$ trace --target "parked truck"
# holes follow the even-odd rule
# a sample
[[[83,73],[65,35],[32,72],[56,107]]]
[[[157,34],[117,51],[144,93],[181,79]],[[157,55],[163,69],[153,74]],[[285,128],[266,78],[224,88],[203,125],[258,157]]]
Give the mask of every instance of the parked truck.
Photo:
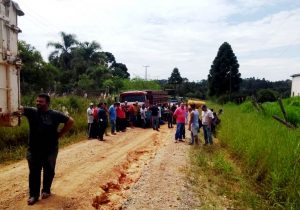
[[[18,117],[11,114],[19,110],[20,102],[20,77],[21,61],[18,57],[18,49],[17,45],[18,39],[18,35],[21,31],[18,27],[18,22],[17,20],[18,16],[23,16],[24,14],[17,3],[13,1],[9,0],[0,0],[0,126],[17,126],[19,121]]]
[[[142,90],[144,91],[132,91],[122,92],[120,95],[120,101],[121,103],[128,102],[128,104],[131,104],[137,101],[140,104],[138,105],[143,105],[144,103],[147,107],[148,106],[152,104],[164,104],[168,103],[168,96],[166,92],[164,91],[146,90]]]

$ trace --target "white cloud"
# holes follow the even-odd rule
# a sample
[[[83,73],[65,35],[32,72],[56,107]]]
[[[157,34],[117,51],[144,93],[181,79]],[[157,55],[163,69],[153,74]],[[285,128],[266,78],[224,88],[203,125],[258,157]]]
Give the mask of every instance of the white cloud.
[[[259,72],[260,74],[260,78],[267,78],[273,80],[284,80],[289,78],[290,76],[299,72],[300,66],[299,59],[291,58],[282,58],[278,59],[270,58],[261,58],[259,59],[255,59],[243,61],[243,64],[245,68],[244,74],[248,77],[257,77],[252,73],[255,72]]]
[[[36,47],[46,58],[51,50],[46,48],[47,41],[59,41],[58,32],[63,31],[76,34],[79,40],[86,41],[96,40],[102,45],[103,50],[112,52],[118,61],[126,64],[131,74],[143,76],[144,72],[143,65],[150,65],[149,72],[153,78],[167,78],[175,66],[179,68],[182,76],[187,77],[191,80],[200,80],[206,78],[211,64],[219,47],[224,41],[228,41],[232,46],[235,53],[243,58],[239,61],[243,78],[251,76],[275,80],[288,78],[296,69],[300,70],[295,58],[289,65],[290,69],[286,69],[286,60],[263,57],[258,61],[253,58],[243,56],[263,50],[274,51],[277,47],[300,44],[300,30],[298,26],[300,19],[300,9],[295,8],[291,10],[283,11],[273,14],[265,14],[262,19],[254,21],[229,23],[227,19],[243,12],[249,15],[266,6],[284,2],[284,0],[257,0],[253,1],[247,0],[230,1],[226,0],[215,0],[207,1],[189,0],[185,1],[177,0],[154,0],[150,1],[142,0],[117,0],[105,1],[87,0],[83,1],[75,0],[45,0],[41,1],[29,0],[18,0],[19,4],[25,13],[25,17],[20,17],[19,22],[23,32],[20,37]],[[271,70],[276,67],[278,74],[273,74]],[[284,53],[288,56],[288,49]],[[266,61],[269,65],[264,65]]]

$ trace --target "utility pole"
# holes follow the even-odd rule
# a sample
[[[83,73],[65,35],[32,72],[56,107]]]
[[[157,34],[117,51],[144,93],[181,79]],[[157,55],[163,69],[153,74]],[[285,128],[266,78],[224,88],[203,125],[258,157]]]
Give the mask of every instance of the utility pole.
[[[142,67],[146,68],[145,69],[145,80],[147,80],[147,71],[148,67],[149,67],[151,66],[147,65]]]

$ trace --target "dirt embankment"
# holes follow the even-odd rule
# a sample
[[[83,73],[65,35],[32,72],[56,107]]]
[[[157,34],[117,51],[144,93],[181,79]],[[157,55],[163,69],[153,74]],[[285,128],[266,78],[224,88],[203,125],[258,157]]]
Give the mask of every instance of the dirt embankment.
[[[163,125],[160,132],[153,131],[152,129],[131,129],[125,133],[119,133],[118,135],[107,137],[105,142],[100,142],[96,140],[87,140],[70,146],[60,151],[57,162],[56,173],[52,189],[53,195],[48,199],[39,201],[33,206],[27,206],[26,201],[28,197],[28,168],[26,160],[6,166],[0,166],[0,209],[93,209],[93,207],[101,209],[120,209],[125,200],[132,194],[131,188],[139,179],[143,170],[146,173],[142,176],[145,183],[149,181],[148,185],[158,186],[160,185],[159,178],[163,180],[165,176],[174,179],[173,185],[179,186],[176,182],[183,178],[173,174],[172,170],[184,169],[186,145],[182,144],[175,146],[172,140],[174,130],[170,130]],[[148,195],[146,191],[145,197],[153,198],[153,194]],[[127,208],[130,203],[125,203],[122,208]],[[151,171],[155,171],[154,177],[150,176]],[[169,161],[173,159],[179,159],[179,166],[177,161]],[[161,186],[167,191],[167,181],[165,186]],[[174,200],[180,201],[180,195]],[[149,188],[150,191],[154,191],[154,188]],[[180,153],[176,151],[183,149]],[[171,191],[176,191],[172,187]],[[159,151],[158,155],[155,154]]]

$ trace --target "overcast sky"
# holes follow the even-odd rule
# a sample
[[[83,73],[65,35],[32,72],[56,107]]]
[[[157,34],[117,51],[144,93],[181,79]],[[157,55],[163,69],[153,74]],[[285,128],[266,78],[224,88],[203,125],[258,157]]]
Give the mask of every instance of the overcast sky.
[[[19,26],[23,31],[19,38],[26,41],[40,51],[46,60],[52,49],[45,47],[49,41],[60,41],[59,31],[76,34],[78,41],[90,41],[94,40],[100,43],[103,50],[113,53],[117,61],[126,64],[132,77],[140,77],[144,78],[145,70],[143,66],[148,65],[148,79],[168,79],[174,67],[178,67],[182,77],[186,77],[191,81],[206,79],[211,65],[221,44],[226,41],[231,45],[240,65],[240,72],[243,78],[254,77],[267,79],[272,81],[290,79],[291,74],[300,73],[300,0],[294,0],[105,0],[15,0],[25,12],[25,16],[19,17]]]

